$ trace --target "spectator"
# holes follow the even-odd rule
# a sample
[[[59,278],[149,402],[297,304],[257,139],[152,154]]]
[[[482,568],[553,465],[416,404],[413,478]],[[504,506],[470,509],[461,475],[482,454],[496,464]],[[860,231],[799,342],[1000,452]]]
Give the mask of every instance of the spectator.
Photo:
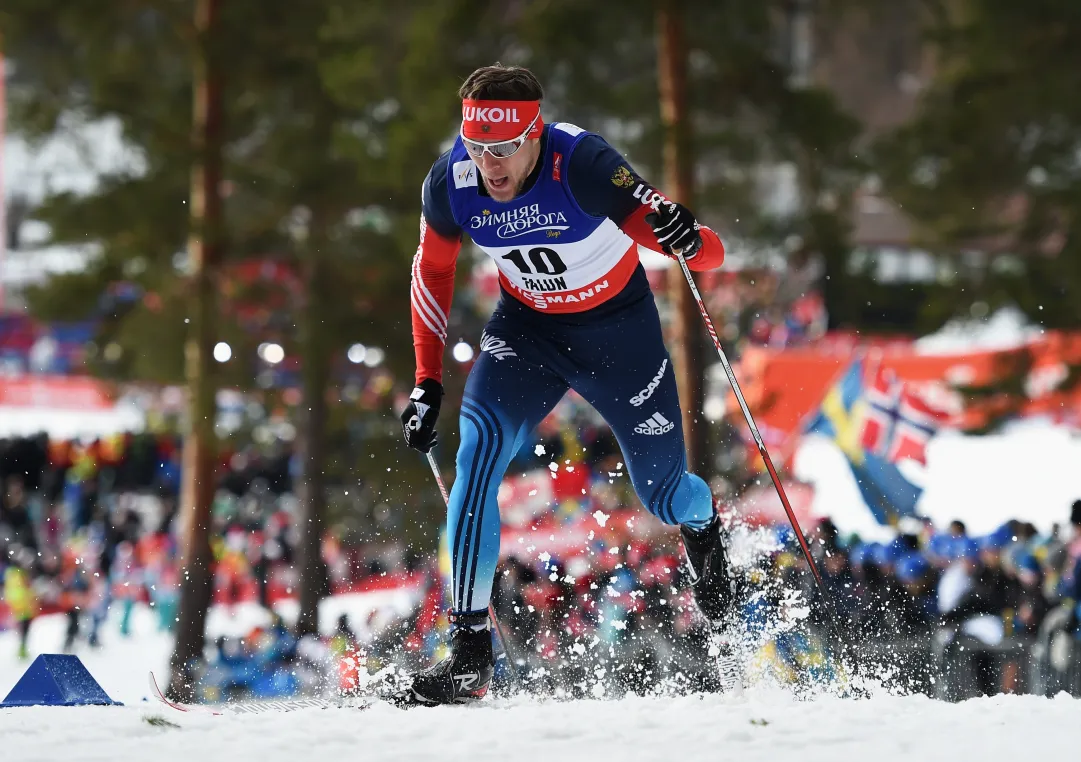
[[[992,656],[984,649],[979,648],[978,644],[993,646],[1001,642],[1005,634],[1002,616],[1006,603],[1005,591],[998,585],[996,576],[981,564],[979,544],[973,539],[965,537],[957,540],[955,551],[956,563],[950,566],[942,576],[938,589],[938,602],[945,631],[939,635],[943,644],[941,659],[946,669],[962,676],[969,674],[974,676],[976,689],[982,696],[995,693]],[[961,698],[964,690],[956,680],[950,680],[947,698]]]
[[[29,657],[28,641],[31,624],[36,614],[37,607],[34,593],[31,586],[29,574],[25,568],[17,565],[12,565],[7,568],[4,574],[4,598],[10,608],[19,633],[18,659],[24,660]]]
[[[1006,605],[1006,594],[995,571],[986,568],[981,562],[979,543],[971,538],[959,539],[955,552],[956,563],[944,573],[938,588],[938,603],[944,624],[958,626],[963,633],[970,635],[989,645],[995,645],[1003,638],[1001,615]]]
[[[937,603],[935,593],[935,574],[929,562],[920,553],[910,552],[899,559],[896,568],[896,575],[907,595],[903,598],[904,605],[899,614],[900,633],[908,637],[917,637],[929,634],[933,629],[938,619]]]
[[[1024,552],[1015,561],[1013,567],[1019,591],[1019,596],[1013,624],[1015,633],[1035,636],[1049,611],[1050,605],[1043,593],[1043,573],[1038,561],[1031,553]]]
[[[1063,567],[1060,593],[1063,598],[1076,602],[1081,601],[1081,498],[1072,504],[1070,515],[1071,538],[1066,546],[1066,555]]]
[[[835,539],[827,544],[821,560],[821,572],[826,592],[834,605],[836,615],[840,617],[842,625],[847,629],[859,620],[859,601],[856,595],[857,584],[850,567],[849,558],[836,543]],[[814,623],[823,628],[830,626],[825,617],[831,616],[830,609],[822,602],[823,591],[816,586],[812,590],[812,603],[811,610]]]
[[[154,487],[163,495],[174,497],[179,495],[181,476],[181,451],[177,448],[171,450],[159,460],[157,469],[154,478]]]
[[[36,553],[39,548],[35,527],[28,506],[22,478],[18,476],[9,476],[6,481],[6,490],[0,505],[0,528],[7,528],[2,537],[10,544],[20,546]]]

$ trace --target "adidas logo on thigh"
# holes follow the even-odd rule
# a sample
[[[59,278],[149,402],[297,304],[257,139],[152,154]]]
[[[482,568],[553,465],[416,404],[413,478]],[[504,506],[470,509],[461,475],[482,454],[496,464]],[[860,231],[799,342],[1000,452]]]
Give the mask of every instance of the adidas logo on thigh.
[[[674,423],[670,422],[662,415],[656,411],[650,418],[636,426],[634,430],[637,433],[647,435],[659,435],[664,434],[670,431],[674,428]]]

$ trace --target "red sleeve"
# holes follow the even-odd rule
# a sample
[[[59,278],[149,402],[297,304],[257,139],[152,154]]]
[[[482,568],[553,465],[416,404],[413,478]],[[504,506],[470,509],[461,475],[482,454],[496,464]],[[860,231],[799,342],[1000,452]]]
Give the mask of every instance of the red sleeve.
[[[442,382],[443,353],[447,338],[448,315],[452,301],[456,263],[462,240],[443,237],[428,225],[422,215],[420,227],[420,241],[412,266],[411,293],[412,330],[416,361],[416,382],[429,378]]]
[[[705,271],[717,268],[723,264],[725,253],[723,244],[715,232],[705,226],[699,226],[703,245],[696,254],[687,260],[689,268],[693,271]],[[661,251],[651,227],[645,220],[646,215],[653,210],[648,206],[644,206],[635,211],[620,224],[621,229],[638,244],[651,250]]]

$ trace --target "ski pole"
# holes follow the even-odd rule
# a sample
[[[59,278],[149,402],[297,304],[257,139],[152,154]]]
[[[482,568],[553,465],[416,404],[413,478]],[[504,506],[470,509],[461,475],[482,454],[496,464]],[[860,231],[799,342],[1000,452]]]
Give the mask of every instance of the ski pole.
[[[447,507],[449,507],[449,494],[442,477],[437,463],[431,449],[426,454],[428,462],[431,468],[442,496]]]
[[[858,670],[857,663],[846,640],[841,635],[840,624],[835,603],[824,582],[810,551],[809,547],[747,403],[739,385],[732,367],[724,351],[714,326],[681,249],[672,249],[692,293],[709,334],[771,479],[817,585],[828,613],[829,630],[838,647],[843,662],[848,661],[854,671]]]
[[[513,652],[496,615],[493,605],[489,603],[488,609],[489,615],[504,649],[507,658],[510,663],[516,686],[520,689],[521,685],[517,675],[516,662]],[[449,509],[449,494],[431,449],[425,454],[445,503]]]
[[[730,363],[719,340],[717,333],[692,276],[682,250],[673,250],[682,270],[735,395],[778,495],[801,548],[817,584],[824,596],[829,597],[820,573],[810,551],[809,547],[774,466]]]
[[[848,656],[854,670],[856,665],[844,638],[841,637],[840,624],[835,603],[821,576],[775,468],[730,364],[720,342],[716,331],[681,250],[673,249],[707,329],[765,465],[820,592],[828,612],[829,628],[842,654]]]

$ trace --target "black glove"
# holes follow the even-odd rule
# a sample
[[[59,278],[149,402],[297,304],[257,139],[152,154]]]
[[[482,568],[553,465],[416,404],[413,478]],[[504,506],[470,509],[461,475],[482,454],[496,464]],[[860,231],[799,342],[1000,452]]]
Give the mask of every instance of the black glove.
[[[410,396],[410,401],[401,414],[401,421],[406,442],[409,447],[425,453],[429,452],[437,443],[437,435],[435,428],[443,394],[443,387],[439,382],[432,379],[424,379],[414,389]]]
[[[650,213],[645,216],[645,220],[651,227],[664,252],[672,257],[674,249],[680,249],[685,259],[690,260],[702,246],[702,240],[699,231],[699,226],[692,212],[680,203],[661,202]]]

